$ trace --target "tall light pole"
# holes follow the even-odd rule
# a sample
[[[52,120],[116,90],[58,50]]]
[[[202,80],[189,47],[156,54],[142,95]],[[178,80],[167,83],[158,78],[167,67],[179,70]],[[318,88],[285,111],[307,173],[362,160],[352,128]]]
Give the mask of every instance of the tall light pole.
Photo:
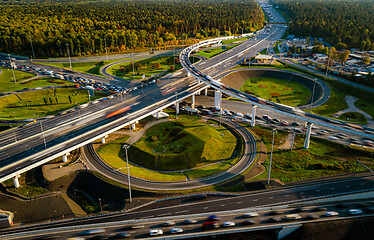
[[[314,82],[312,94],[311,99],[310,107],[309,111],[311,114],[312,105],[314,100],[314,96],[316,81],[315,77],[313,81],[314,81]]]
[[[16,82],[16,78],[14,70],[14,65],[16,64],[12,62],[11,59],[10,54],[8,54],[8,56],[12,70],[14,81],[15,84]]]
[[[69,58],[70,69],[72,69],[71,59],[70,56],[69,49],[69,45],[70,44],[66,43],[67,49],[68,58]]]
[[[135,80],[134,66],[133,53],[132,51],[131,55],[132,53],[131,57],[132,55],[132,61],[133,75],[133,80]]]
[[[268,178],[267,183],[269,186],[270,181],[271,167],[272,161],[273,147],[274,143],[275,133],[277,133],[277,130],[275,129],[274,128],[271,132],[273,133],[272,144],[271,150],[270,161],[269,167]]]
[[[99,198],[99,201],[101,213],[103,212],[101,200],[101,198]]]
[[[33,47],[32,38],[31,40],[31,35],[29,35],[30,42],[32,51],[33,59],[35,59],[35,55]]]
[[[295,115],[295,118],[293,130],[293,134],[291,144],[291,149],[290,149],[292,152],[294,144],[295,134],[296,123],[297,115]]]
[[[108,62],[108,55],[106,42],[106,38],[104,38],[104,41],[106,53],[106,59]]]
[[[124,145],[123,148],[124,148],[126,153],[127,169],[128,182],[129,192],[129,200],[131,204],[132,202],[131,188],[130,177],[129,169],[128,158],[128,147],[129,149],[131,145]]]
[[[174,72],[175,70],[175,45],[173,45],[173,53],[174,67]]]
[[[78,111],[79,119],[81,118],[80,109],[80,105],[77,103],[76,103]]]
[[[9,126],[12,128],[14,135],[15,142],[17,142],[16,134],[15,130],[12,125]]]
[[[325,76],[327,79],[327,75],[329,66],[330,57],[330,53],[331,53],[329,49],[328,54],[328,59],[326,68],[326,72]]]

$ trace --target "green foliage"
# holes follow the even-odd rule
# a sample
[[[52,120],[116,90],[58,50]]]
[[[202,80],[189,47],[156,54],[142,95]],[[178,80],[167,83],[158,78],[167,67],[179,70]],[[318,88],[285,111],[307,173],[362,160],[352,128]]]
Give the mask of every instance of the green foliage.
[[[22,53],[27,49],[27,55],[31,56],[30,34],[34,48],[37,57],[58,56],[67,56],[67,43],[71,55],[75,56],[105,53],[105,44],[109,52],[123,52],[130,49],[161,48],[174,45],[191,44],[194,40],[234,33],[255,31],[263,28],[264,15],[258,3],[253,0],[242,1],[230,0],[222,0],[218,2],[214,0],[193,0],[189,1],[181,0],[143,0],[133,1],[127,0],[123,1],[115,0],[101,1],[97,0],[87,1],[82,0],[76,1],[32,1],[20,1],[7,1],[0,3],[0,52]]]
[[[295,34],[301,36],[310,36],[326,38],[329,43],[337,44],[337,49],[352,48],[359,48],[362,50],[374,50],[374,31],[371,30],[374,28],[373,16],[374,8],[374,2],[371,0],[305,0],[294,1],[284,0],[271,0],[274,4],[279,6],[279,10],[292,18],[292,20],[289,24],[290,34]]]

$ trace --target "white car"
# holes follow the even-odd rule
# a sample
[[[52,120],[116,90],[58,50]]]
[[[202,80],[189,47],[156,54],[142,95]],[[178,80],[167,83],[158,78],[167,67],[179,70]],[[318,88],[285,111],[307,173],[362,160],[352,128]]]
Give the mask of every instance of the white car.
[[[162,235],[163,234],[163,230],[159,229],[153,229],[155,230],[150,230],[149,234],[151,235],[149,236],[155,236]]]
[[[259,214],[255,212],[248,212],[250,213],[245,213],[244,216],[246,218],[250,218],[259,216]]]
[[[235,223],[233,222],[224,222],[222,226],[225,227],[231,227],[235,226]]]
[[[183,231],[183,229],[181,228],[172,228],[170,231],[170,233],[174,234],[175,233],[182,233]]]
[[[348,212],[350,215],[359,215],[363,213],[361,209],[349,209]]]
[[[332,211],[328,211],[330,212],[326,212],[322,215],[326,217],[338,216],[340,214],[338,212]]]

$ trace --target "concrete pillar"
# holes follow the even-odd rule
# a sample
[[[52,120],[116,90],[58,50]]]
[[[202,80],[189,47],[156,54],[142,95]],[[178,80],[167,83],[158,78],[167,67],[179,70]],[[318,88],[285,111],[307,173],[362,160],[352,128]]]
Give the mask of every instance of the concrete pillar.
[[[257,106],[255,105],[253,105],[252,110],[252,116],[251,123],[251,127],[254,127],[255,126],[255,122],[256,112]]]
[[[136,124],[134,123],[133,122],[131,128],[134,129],[136,128]]]
[[[205,96],[207,96],[208,92],[208,88],[207,88],[203,91],[205,91]]]
[[[68,161],[67,158],[69,154],[70,153],[67,153],[63,155],[62,158],[64,163],[66,163]],[[103,140],[105,141],[105,139]],[[104,142],[104,143],[105,143],[106,142]]]
[[[187,70],[187,77],[191,76],[191,75]]]
[[[194,93],[192,96],[192,101],[191,108],[194,109],[195,107],[196,102],[195,95]]]
[[[306,125],[307,129],[305,141],[304,146],[305,149],[308,149],[310,144],[310,137],[313,123],[308,122]]]
[[[222,109],[221,108],[222,94],[223,93],[218,90],[216,90],[215,93],[214,107],[218,109]]]
[[[18,178],[18,176],[17,176],[13,177],[13,179],[14,187],[17,188],[20,186]]]
[[[106,137],[102,137],[101,139],[101,143],[104,144],[106,143],[105,138]]]
[[[175,106],[176,104],[176,114],[179,114],[179,109],[180,111],[179,106],[179,102],[176,102]]]

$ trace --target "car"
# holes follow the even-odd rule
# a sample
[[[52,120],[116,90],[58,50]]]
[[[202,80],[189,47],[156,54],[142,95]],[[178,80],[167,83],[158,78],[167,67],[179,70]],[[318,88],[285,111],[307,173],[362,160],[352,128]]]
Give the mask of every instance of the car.
[[[337,212],[333,211],[329,211],[327,212],[326,212],[322,215],[325,217],[330,217],[337,216],[340,214]]]
[[[263,115],[263,119],[269,121],[273,119],[271,117],[267,115]]]
[[[309,214],[311,215],[307,215],[306,218],[306,219],[311,220],[317,219],[320,217],[318,215],[314,214]]]
[[[279,119],[275,118],[273,118],[272,121],[276,122],[274,123],[279,123],[281,121]]]
[[[175,224],[175,222],[173,221],[165,221],[167,222],[163,222],[162,225],[163,226],[174,226]]]
[[[187,219],[182,222],[182,223],[186,225],[189,224],[193,224],[197,222],[197,220],[193,219]]]
[[[290,125],[289,122],[284,120],[284,121],[281,122],[281,125],[285,126],[289,126]]]
[[[254,220],[248,219],[244,221],[243,224],[244,225],[252,225],[258,223]]]
[[[370,213],[374,213],[374,206],[369,206],[371,207],[368,207],[364,209],[366,211],[364,212]]]
[[[216,221],[207,221],[203,223],[202,226],[204,229],[208,229],[219,228],[219,223]]]
[[[205,198],[209,197],[205,194],[201,194],[197,196],[194,198],[197,200],[207,199]]]
[[[101,233],[105,233],[105,229],[100,228],[98,229],[92,229],[83,231],[78,234],[81,236],[92,235]]]
[[[268,222],[274,222],[272,223],[277,222],[281,222],[281,218],[277,217],[272,217],[268,219]]]
[[[272,210],[274,211],[269,212],[269,215],[277,215],[281,214],[281,211],[277,210]]]
[[[163,230],[159,229],[152,229],[154,230],[150,230],[149,235],[152,236],[158,236],[163,234]]]
[[[320,206],[318,206],[312,209],[314,212],[325,211],[327,210],[327,208]]]
[[[205,220],[208,221],[217,221],[221,219],[221,218],[216,215],[211,215]]]
[[[301,219],[301,216],[298,214],[288,214],[285,216],[285,220],[289,221]]]
[[[259,214],[255,212],[248,212],[250,213],[245,213],[244,216],[246,218],[250,218],[259,216]]]
[[[170,233],[174,234],[178,233],[182,233],[183,231],[183,229],[181,228],[172,228],[170,231]]]
[[[127,232],[121,232],[116,234],[112,237],[115,239],[119,239],[132,237],[131,236],[131,234]]]
[[[359,215],[363,213],[364,212],[360,209],[349,209],[348,212],[350,215]]]
[[[336,207],[342,209],[346,208],[349,206],[347,204],[343,203],[340,203],[336,204]]]
[[[225,227],[231,227],[235,226],[235,222],[229,221],[228,222],[224,222],[222,226]]]
[[[307,211],[307,209],[303,207],[298,207],[294,209],[295,214],[296,213],[303,212]]]

